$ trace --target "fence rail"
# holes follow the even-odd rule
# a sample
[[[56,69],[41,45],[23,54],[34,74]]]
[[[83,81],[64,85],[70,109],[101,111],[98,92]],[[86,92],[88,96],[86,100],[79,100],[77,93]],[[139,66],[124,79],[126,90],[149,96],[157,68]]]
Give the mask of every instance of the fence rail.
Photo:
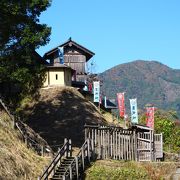
[[[37,179],[40,180],[47,180],[52,177],[53,177],[53,175],[55,172],[56,168],[60,165],[63,158],[66,157],[71,157],[72,155],[72,149],[71,140],[64,139],[64,144],[60,150],[58,152],[50,164],[44,171],[42,175]]]
[[[93,151],[94,151],[91,141],[92,140],[88,138],[84,143],[81,148],[78,154],[77,153],[77,157],[76,155],[73,160],[65,172],[64,177],[64,179],[71,179],[69,180],[73,179],[73,172],[78,180],[79,178],[79,177],[85,169],[86,165],[92,160],[93,156]]]
[[[30,133],[29,129],[30,129],[26,124],[21,121],[19,117],[12,113],[12,111],[4,102],[2,98],[0,98],[0,104],[12,121],[13,125],[13,128],[17,129],[20,133],[22,137],[22,139],[27,146],[27,147],[32,149],[36,151],[39,155],[44,155],[44,153],[48,153],[52,152],[51,148],[46,144],[44,140],[42,140],[37,133],[35,133],[31,128],[31,133]],[[29,134],[33,134],[33,136],[29,136],[31,135]]]

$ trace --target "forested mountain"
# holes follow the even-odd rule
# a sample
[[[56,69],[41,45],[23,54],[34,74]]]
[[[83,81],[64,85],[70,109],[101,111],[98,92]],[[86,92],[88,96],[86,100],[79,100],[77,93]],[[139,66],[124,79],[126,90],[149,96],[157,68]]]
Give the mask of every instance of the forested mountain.
[[[100,74],[99,73],[99,77],[102,81],[102,92],[109,98],[116,98],[116,94],[119,92],[125,92],[126,106],[128,110],[129,106],[129,98],[137,98],[138,104],[138,108],[144,108],[148,104],[154,104],[157,108],[168,109],[173,109],[177,111],[180,116],[180,70],[174,69],[171,68],[156,61],[148,61],[138,60],[132,62],[119,65],[112,68]]]

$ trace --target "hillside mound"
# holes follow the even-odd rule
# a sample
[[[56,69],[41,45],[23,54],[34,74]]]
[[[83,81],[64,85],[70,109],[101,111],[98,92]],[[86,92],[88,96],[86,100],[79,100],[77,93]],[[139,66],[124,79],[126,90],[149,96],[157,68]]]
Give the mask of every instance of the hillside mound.
[[[75,88],[69,87],[55,87],[53,88],[45,89],[41,89],[40,91],[38,100],[34,100],[23,104],[21,113],[27,124],[36,132],[40,134],[40,136],[44,138],[53,149],[55,149],[63,143],[64,138],[68,138],[72,139],[73,146],[80,147],[84,140],[84,124],[106,124],[106,122],[96,107],[82,96]]]
[[[129,99],[134,98],[138,98],[138,107],[143,109],[146,104],[153,104],[157,107],[163,109],[173,109],[180,113],[180,70],[173,69],[167,66],[156,61],[148,61],[139,60],[119,65],[112,68],[100,74],[99,76],[103,83],[102,86],[102,90],[106,95],[110,99],[116,98],[116,94],[119,92],[126,92],[125,96],[127,109],[129,109]]]
[[[21,138],[21,134],[17,132],[13,127],[12,129],[12,123],[11,121],[6,114],[6,113],[0,110],[0,179],[3,180],[25,180],[37,179],[38,176],[41,175],[43,168],[47,165],[49,161],[48,158],[43,157],[38,155],[32,150],[27,148],[27,146],[22,142]]]

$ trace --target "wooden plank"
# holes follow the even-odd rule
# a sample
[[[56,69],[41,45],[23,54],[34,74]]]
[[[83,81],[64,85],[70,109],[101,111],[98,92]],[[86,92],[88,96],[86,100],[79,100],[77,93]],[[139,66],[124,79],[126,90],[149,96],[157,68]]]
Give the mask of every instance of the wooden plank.
[[[110,147],[111,145],[110,150],[110,155],[112,159],[113,156],[113,147],[112,142],[113,144],[112,132],[110,135]]]
[[[122,150],[123,154],[123,160],[126,160],[125,151],[125,141],[124,136],[124,132],[123,130],[122,141],[122,148],[123,152]]]
[[[77,180],[79,179],[79,167],[78,158],[79,157],[75,156],[75,162],[76,174]]]
[[[120,132],[118,132],[118,156],[120,161],[121,157],[121,150],[120,149],[121,147],[120,142],[121,144],[121,139]]]
[[[115,131],[113,131],[113,159],[115,159]]]

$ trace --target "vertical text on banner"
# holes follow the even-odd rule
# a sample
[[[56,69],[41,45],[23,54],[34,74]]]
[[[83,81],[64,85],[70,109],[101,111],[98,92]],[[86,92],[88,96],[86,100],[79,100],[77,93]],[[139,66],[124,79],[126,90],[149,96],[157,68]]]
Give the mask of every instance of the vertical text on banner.
[[[119,108],[120,117],[124,117],[125,113],[125,108],[124,97],[124,93],[117,93],[118,109]]]
[[[100,82],[98,81],[94,81],[93,83],[94,97],[94,102],[98,102],[99,104],[100,100]]]
[[[137,105],[137,99],[130,99],[130,103],[131,115],[131,122],[134,123],[138,123],[138,118]]]
[[[150,127],[150,128],[154,129],[154,112],[155,108],[153,107],[147,107],[146,110],[146,126]]]

